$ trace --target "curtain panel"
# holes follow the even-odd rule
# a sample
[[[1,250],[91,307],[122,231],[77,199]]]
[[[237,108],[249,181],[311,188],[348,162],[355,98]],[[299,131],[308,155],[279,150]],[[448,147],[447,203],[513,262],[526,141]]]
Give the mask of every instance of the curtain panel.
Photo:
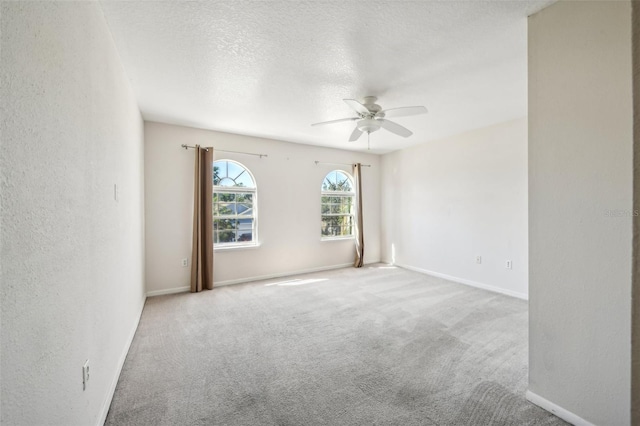
[[[355,217],[355,250],[356,248],[354,267],[358,268],[363,266],[364,262],[364,247],[363,224],[362,193],[362,181],[361,172],[362,166],[360,162],[353,165],[353,172],[355,183],[356,198],[355,203],[356,214]]]
[[[195,152],[194,191],[192,260],[190,292],[199,292],[205,289],[213,290],[213,218],[212,214],[213,180],[213,148],[203,148],[196,144]]]

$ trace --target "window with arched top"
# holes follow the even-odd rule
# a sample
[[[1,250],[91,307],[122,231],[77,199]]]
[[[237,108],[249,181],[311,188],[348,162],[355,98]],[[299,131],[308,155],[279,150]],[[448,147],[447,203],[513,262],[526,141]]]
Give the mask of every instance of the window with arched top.
[[[248,245],[255,245],[257,241],[257,189],[254,178],[250,171],[240,163],[230,160],[218,160],[213,163],[213,218],[214,222],[213,231],[214,247],[218,248]]]
[[[329,239],[350,237],[354,235],[354,203],[355,195],[353,181],[352,177],[344,171],[338,170],[334,170],[327,174],[323,180],[321,187],[321,237],[324,239]]]

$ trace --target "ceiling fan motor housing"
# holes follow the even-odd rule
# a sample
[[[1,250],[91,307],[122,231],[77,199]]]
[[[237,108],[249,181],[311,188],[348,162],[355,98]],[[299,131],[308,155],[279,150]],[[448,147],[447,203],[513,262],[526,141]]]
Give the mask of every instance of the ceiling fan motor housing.
[[[370,113],[370,117],[374,116],[381,111],[382,111],[382,109],[379,105],[375,103],[377,101],[377,97],[373,96],[368,96],[364,98],[364,103],[363,105],[368,109]]]

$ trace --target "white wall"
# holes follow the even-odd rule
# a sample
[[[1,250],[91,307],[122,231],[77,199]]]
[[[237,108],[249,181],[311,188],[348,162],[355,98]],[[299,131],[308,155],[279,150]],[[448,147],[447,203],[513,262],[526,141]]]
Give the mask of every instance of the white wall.
[[[214,285],[354,263],[354,240],[320,242],[320,189],[323,178],[330,170],[341,169],[351,172],[351,166],[331,165],[315,165],[313,161],[372,164],[371,168],[363,168],[363,186],[365,241],[365,262],[376,262],[380,260],[379,237],[379,156],[370,154],[331,149],[151,122],[145,122],[145,137],[146,281],[149,295],[188,287],[190,277],[190,268],[181,267],[181,258],[191,258],[194,151],[181,149],[180,144],[212,146],[216,149],[268,154],[268,158],[218,152],[214,158],[236,160],[251,170],[258,184],[259,248],[231,250],[216,250],[214,257]]]
[[[630,373],[632,201],[632,149],[631,6],[629,1],[613,2],[559,2],[529,18],[529,177],[530,301],[530,393],[586,421],[599,425],[630,425]]]
[[[97,425],[106,413],[117,376],[144,303],[143,272],[143,123],[98,4],[85,2],[1,2],[2,117],[1,178],[2,195],[1,236],[2,279],[1,284],[1,423],[8,425]],[[91,377],[86,392],[82,388],[82,364],[89,358]],[[114,182],[120,185],[120,201],[114,201]]]
[[[632,424],[640,424],[640,214],[634,218],[633,278],[632,337]],[[640,212],[640,2],[634,2],[632,6],[633,83],[634,121],[634,210]]]
[[[382,162],[382,257],[384,261],[436,274],[519,297],[527,298],[527,121],[523,118],[435,141],[385,155]],[[513,270],[505,269],[506,260],[512,260]],[[482,264],[476,264],[476,256],[482,256]]]

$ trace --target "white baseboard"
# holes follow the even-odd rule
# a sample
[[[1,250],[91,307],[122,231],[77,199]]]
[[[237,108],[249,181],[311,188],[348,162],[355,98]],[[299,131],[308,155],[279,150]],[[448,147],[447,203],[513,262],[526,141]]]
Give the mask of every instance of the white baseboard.
[[[177,287],[168,289],[149,291],[146,294],[147,297],[149,297],[179,293],[186,292],[190,291],[190,286],[183,286],[181,287]]]
[[[102,407],[98,419],[97,426],[103,426],[105,422],[115,391],[122,369],[139,324],[146,300],[146,296],[145,296],[140,307],[137,318],[118,361],[116,372],[113,379]]]
[[[215,282],[213,286],[217,287],[238,284],[269,279],[286,277],[290,276],[323,271],[343,268],[353,266],[353,263],[346,263],[342,264],[299,270],[287,272],[242,278],[238,279]],[[188,286],[167,289],[150,291],[146,293],[147,297],[171,294],[184,292],[188,292],[191,288]],[[379,260],[367,262],[364,264],[369,264],[380,263]]]
[[[595,425],[567,410],[540,396],[528,390],[526,392],[526,399],[536,405],[575,426],[595,426]]]
[[[470,280],[424,269],[398,263],[394,263],[394,265],[406,269],[425,274],[449,280],[458,283],[498,293],[525,300],[528,300],[528,295],[494,286]]]
[[[221,281],[213,284],[215,286],[222,286],[238,284],[269,279],[286,277],[290,276],[323,271],[343,268],[353,266],[353,263],[344,263],[346,264],[341,264],[322,267],[312,268],[288,272],[271,274],[238,279],[232,280]]]

